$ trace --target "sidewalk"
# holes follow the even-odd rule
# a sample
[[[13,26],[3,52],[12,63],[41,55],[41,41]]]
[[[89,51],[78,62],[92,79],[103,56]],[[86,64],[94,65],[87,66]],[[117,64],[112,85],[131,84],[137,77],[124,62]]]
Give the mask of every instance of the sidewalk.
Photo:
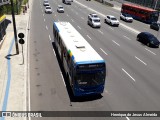
[[[25,39],[25,43],[23,46],[24,59],[24,63],[23,65],[22,48],[20,44],[19,45],[19,53],[20,54],[16,55],[16,51],[14,39],[14,34],[13,30],[12,17],[11,15],[6,15],[6,19],[11,21],[10,25],[9,23],[6,32],[6,36],[4,40],[3,44],[0,50],[0,111],[26,111],[27,108],[25,107],[27,106],[26,101],[27,93],[26,95],[27,73],[27,43],[28,25],[30,9],[29,9],[28,8],[27,13],[15,16],[16,20],[17,34],[22,32],[25,36],[24,41]],[[7,118],[0,117],[0,120],[13,120],[11,119],[18,120],[23,120],[24,118],[16,118],[5,117]],[[30,1],[30,7],[31,9],[31,0]]]

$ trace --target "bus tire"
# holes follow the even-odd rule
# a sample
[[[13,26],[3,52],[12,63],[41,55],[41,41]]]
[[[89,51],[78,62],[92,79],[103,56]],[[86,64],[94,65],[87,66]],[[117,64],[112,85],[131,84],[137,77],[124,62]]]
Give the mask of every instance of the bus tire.
[[[66,74],[66,79],[69,80],[69,77],[67,71]]]

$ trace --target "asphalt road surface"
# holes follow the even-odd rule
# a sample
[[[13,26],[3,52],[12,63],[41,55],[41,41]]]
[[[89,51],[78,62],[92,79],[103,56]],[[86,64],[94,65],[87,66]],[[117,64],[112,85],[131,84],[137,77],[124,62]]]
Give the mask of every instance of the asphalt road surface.
[[[160,58],[160,48],[150,48],[136,41],[137,34],[142,31],[147,31],[157,35],[156,31],[150,29],[148,25],[135,20],[133,23],[127,23],[120,20],[120,27],[114,27],[110,26],[104,22],[104,15],[110,14],[113,15],[119,19],[120,11],[105,6],[95,1],[76,0],[70,5],[63,4],[61,0],[49,0],[50,6],[52,7],[53,13],[49,14],[44,13],[45,8],[43,5],[43,0],[34,0],[31,16],[31,22],[29,48],[29,54],[30,84],[30,110],[33,111],[160,111],[160,105],[159,103],[160,99]],[[96,96],[80,98],[75,98],[73,96],[63,71],[64,71],[58,56],[54,49],[53,28],[53,21],[67,21],[71,23],[91,45],[103,58],[106,62],[106,66],[108,70],[106,80],[104,93],[100,96]],[[57,120],[61,119],[68,120],[79,120],[83,119],[90,120],[157,120],[157,118],[144,118],[122,117],[124,118],[116,117],[86,117],[57,117],[51,118],[48,117],[44,118],[32,118],[32,120]],[[95,29],[88,25],[87,24],[87,18],[89,13],[96,12],[100,16],[102,25],[100,29]],[[65,12],[63,13],[57,13],[57,7],[59,4],[64,6]]]

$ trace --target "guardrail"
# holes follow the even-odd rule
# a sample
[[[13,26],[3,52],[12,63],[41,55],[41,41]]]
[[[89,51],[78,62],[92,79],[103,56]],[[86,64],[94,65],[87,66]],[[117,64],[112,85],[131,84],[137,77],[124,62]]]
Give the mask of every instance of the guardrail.
[[[112,7],[114,7],[114,4],[111,3],[107,1],[103,0],[94,0],[97,1],[105,5]],[[112,1],[114,0],[109,0]]]

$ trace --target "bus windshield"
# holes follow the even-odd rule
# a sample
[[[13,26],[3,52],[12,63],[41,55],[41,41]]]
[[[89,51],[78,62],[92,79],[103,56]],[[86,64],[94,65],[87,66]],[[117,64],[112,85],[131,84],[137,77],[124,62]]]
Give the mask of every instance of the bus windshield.
[[[83,73],[77,74],[77,81],[78,85],[87,86],[95,86],[100,84],[104,82],[105,80],[105,75],[104,71],[99,71],[101,72],[91,73]]]

